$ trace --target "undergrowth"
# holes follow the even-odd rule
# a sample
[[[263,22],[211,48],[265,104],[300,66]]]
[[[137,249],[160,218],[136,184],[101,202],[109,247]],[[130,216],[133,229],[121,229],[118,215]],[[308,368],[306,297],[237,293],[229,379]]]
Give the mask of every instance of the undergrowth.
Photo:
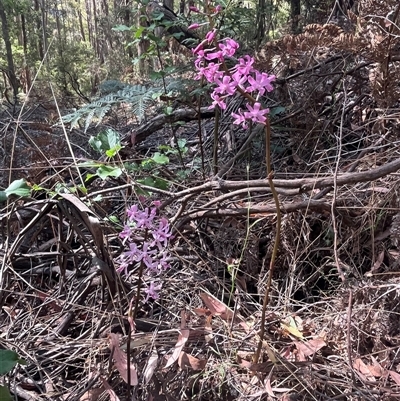
[[[267,44],[255,55],[238,54],[237,60],[204,60],[206,54],[234,49],[236,41],[208,39],[197,66],[198,81],[189,73],[138,85],[114,81],[106,82],[95,101],[69,114],[57,126],[49,127],[38,112],[36,126],[23,108],[18,118],[3,124],[4,155],[3,170],[8,175],[2,194],[0,345],[17,351],[27,363],[0,380],[15,396],[70,400],[109,398],[115,399],[234,400],[398,400],[400,393],[398,261],[399,251],[399,89],[396,84],[399,5],[395,1],[381,2],[371,0],[359,2],[358,15],[349,13],[350,29],[333,24],[312,24],[300,35],[288,35]],[[235,61],[244,69],[252,65],[260,72],[249,80],[254,98],[240,77],[232,85]],[[272,92],[253,90],[267,73],[276,75]],[[205,85],[210,61],[218,74]],[[211,13],[218,23],[220,8]],[[159,59],[156,45],[151,56]],[[77,122],[83,120],[85,129],[81,131]]]

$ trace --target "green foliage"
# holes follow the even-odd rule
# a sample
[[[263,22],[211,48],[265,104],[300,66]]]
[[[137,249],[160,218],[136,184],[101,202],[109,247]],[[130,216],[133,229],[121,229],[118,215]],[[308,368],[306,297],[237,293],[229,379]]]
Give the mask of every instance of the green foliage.
[[[22,365],[26,365],[26,361],[20,358],[16,352],[9,350],[4,349],[0,349],[0,375],[6,374],[12,370],[15,366],[18,363]],[[11,401],[12,398],[8,390],[5,386],[0,386],[0,401]]]
[[[71,129],[77,127],[82,119],[85,121],[85,132],[92,122],[96,121],[99,125],[106,115],[114,106],[118,107],[122,104],[128,104],[136,117],[140,124],[145,118],[149,107],[156,104],[158,99],[161,95],[165,95],[171,98],[179,98],[181,101],[190,100],[194,90],[197,90],[198,81],[169,78],[164,80],[166,84],[165,89],[161,79],[154,80],[151,86],[125,84],[115,80],[107,81],[100,86],[100,90],[108,93],[68,115],[63,116],[62,121],[70,124]],[[178,72],[175,68],[173,72]]]
[[[88,173],[85,180],[87,181],[92,178],[97,176],[103,180],[105,180],[109,177],[113,177],[117,178],[122,175],[123,171],[120,167],[112,165],[107,165],[103,163],[92,161],[88,161],[90,162],[85,162],[78,164],[79,167],[92,168],[96,169],[95,173]]]
[[[12,401],[13,399],[7,388],[4,386],[0,386],[0,400],[3,401]]]
[[[104,152],[110,158],[114,157],[122,148],[119,135],[117,132],[111,129],[107,129],[102,131],[95,137],[91,136],[89,140],[89,143],[93,149],[99,152]]]
[[[102,131],[95,137],[91,136],[89,140],[91,147],[100,153],[105,154],[109,158],[115,157],[122,148],[118,132],[111,129],[107,129]],[[97,168],[95,174],[88,173],[86,177],[86,181],[93,177],[97,176],[104,180],[105,180],[109,177],[117,177],[121,176],[123,172],[121,168],[117,166],[113,165],[107,165],[103,163],[95,162],[85,162],[80,164],[81,167]]]
[[[56,51],[52,51],[52,58],[50,59],[49,68],[45,73],[50,73],[57,85],[64,93],[66,92],[87,94],[91,92],[93,75],[92,73],[93,65],[97,63],[96,58],[88,43],[77,41],[67,41],[63,39],[58,39],[58,41],[53,45]]]
[[[7,187],[4,191],[0,191],[0,202],[6,201],[9,196],[14,195],[20,197],[25,197],[29,196],[31,192],[31,188],[27,183],[25,179],[20,179],[12,182],[9,187]]]
[[[227,0],[218,1],[224,9],[222,24],[220,28],[221,37],[230,37],[245,43],[249,44],[254,41],[256,13],[256,7],[245,7],[242,2],[238,3]]]
[[[187,144],[187,140],[185,138],[181,138],[177,140],[177,148],[169,146],[170,145],[161,145],[159,146],[159,150],[166,154],[178,155],[181,154],[182,156],[186,155],[186,154],[188,150]]]
[[[115,93],[110,93],[84,106],[78,110],[63,117],[62,119],[64,123],[70,123],[72,129],[78,125],[80,120],[85,119],[85,132],[93,121],[97,121],[97,124],[101,123],[105,116],[113,106],[117,106],[122,103],[129,104],[133,113],[140,122],[144,119],[146,109],[152,104],[154,104],[153,94],[160,91],[160,88],[148,88],[142,85],[126,85],[124,88],[119,90]]]
[[[106,80],[99,85],[99,92],[100,96],[104,96],[109,94],[116,93],[122,90],[128,86],[129,85],[118,80]]]
[[[9,350],[4,349],[0,349],[0,375],[3,375],[11,371],[17,363],[24,365],[26,364],[25,360],[21,359],[16,352]]]
[[[170,163],[169,162],[169,158],[165,155],[160,153],[161,152],[157,152],[152,156],[151,160],[152,160],[157,164],[161,164],[161,165]]]

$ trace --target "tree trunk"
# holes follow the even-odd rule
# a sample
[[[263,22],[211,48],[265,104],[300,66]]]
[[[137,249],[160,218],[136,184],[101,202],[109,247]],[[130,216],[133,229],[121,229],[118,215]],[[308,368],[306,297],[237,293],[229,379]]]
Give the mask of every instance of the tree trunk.
[[[15,69],[14,64],[12,49],[10,36],[8,22],[3,2],[4,1],[0,0],[0,19],[2,24],[2,28],[3,38],[5,44],[7,61],[7,75],[10,83],[13,90],[13,99],[14,105],[17,101],[17,98],[19,86],[19,83],[15,73]]]
[[[256,50],[258,50],[264,37],[265,37],[266,31],[266,24],[265,20],[266,14],[266,0],[258,0],[257,12],[256,23],[256,33],[255,37],[256,41]]]
[[[130,27],[131,21],[131,14],[130,9],[131,5],[130,4],[130,0],[126,0],[125,3],[125,9],[124,20],[124,24],[128,27]],[[133,56],[133,52],[130,46],[128,46],[127,52],[128,50],[128,55],[132,60]]]
[[[45,5],[45,0],[42,0],[41,3],[41,21],[42,27],[43,47],[43,51],[44,55],[46,54],[48,46],[47,39],[47,35],[46,31],[47,27],[47,17]],[[45,62],[48,61],[49,55],[47,55]]]
[[[300,0],[292,0],[290,1],[291,13],[291,29],[293,34],[299,33],[299,20],[301,9],[301,7]]]
[[[24,67],[23,65],[24,71],[24,90],[26,94],[28,92],[30,88],[32,83],[31,80],[30,70],[27,62],[28,50],[26,26],[26,22],[25,15],[21,13],[21,20],[22,40],[23,44],[24,60]]]
[[[40,35],[40,31],[42,30],[41,20],[39,16],[40,11],[40,7],[39,0],[35,0],[34,3],[34,8],[36,16],[37,42],[37,48],[39,55],[40,59],[43,60],[44,56],[43,44],[42,35]]]

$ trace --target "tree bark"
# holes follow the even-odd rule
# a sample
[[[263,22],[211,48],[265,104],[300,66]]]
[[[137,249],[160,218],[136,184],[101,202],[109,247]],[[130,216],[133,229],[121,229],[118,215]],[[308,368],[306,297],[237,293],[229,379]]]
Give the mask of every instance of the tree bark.
[[[266,31],[266,24],[265,20],[266,8],[266,0],[259,0],[258,3],[257,9],[256,26],[256,33],[255,37],[256,41],[256,50],[258,50],[264,37],[265,37]]]
[[[17,101],[17,98],[19,86],[19,83],[15,73],[14,61],[13,56],[8,22],[5,9],[4,4],[2,0],[0,0],[0,18],[2,25],[3,40],[4,40],[6,50],[7,66],[7,75],[13,90],[13,99],[14,105]]]
[[[299,19],[301,11],[301,7],[300,0],[292,0],[290,1],[291,13],[291,29],[293,34],[299,33]]]

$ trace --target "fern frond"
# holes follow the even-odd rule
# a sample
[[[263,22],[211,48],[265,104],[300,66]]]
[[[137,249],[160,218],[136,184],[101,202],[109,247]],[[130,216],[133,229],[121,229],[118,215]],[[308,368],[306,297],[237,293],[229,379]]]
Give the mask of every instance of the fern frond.
[[[119,89],[114,93],[109,93],[84,106],[80,109],[63,117],[62,119],[63,123],[69,123],[72,129],[78,125],[81,120],[85,119],[85,132],[93,121],[95,119],[98,125],[100,123],[113,106],[117,106],[123,103],[130,105],[132,111],[139,121],[140,123],[145,117],[146,111],[151,104],[154,103],[153,94],[162,91],[161,87],[148,88],[143,85],[128,85],[120,83],[122,84],[112,86]]]

